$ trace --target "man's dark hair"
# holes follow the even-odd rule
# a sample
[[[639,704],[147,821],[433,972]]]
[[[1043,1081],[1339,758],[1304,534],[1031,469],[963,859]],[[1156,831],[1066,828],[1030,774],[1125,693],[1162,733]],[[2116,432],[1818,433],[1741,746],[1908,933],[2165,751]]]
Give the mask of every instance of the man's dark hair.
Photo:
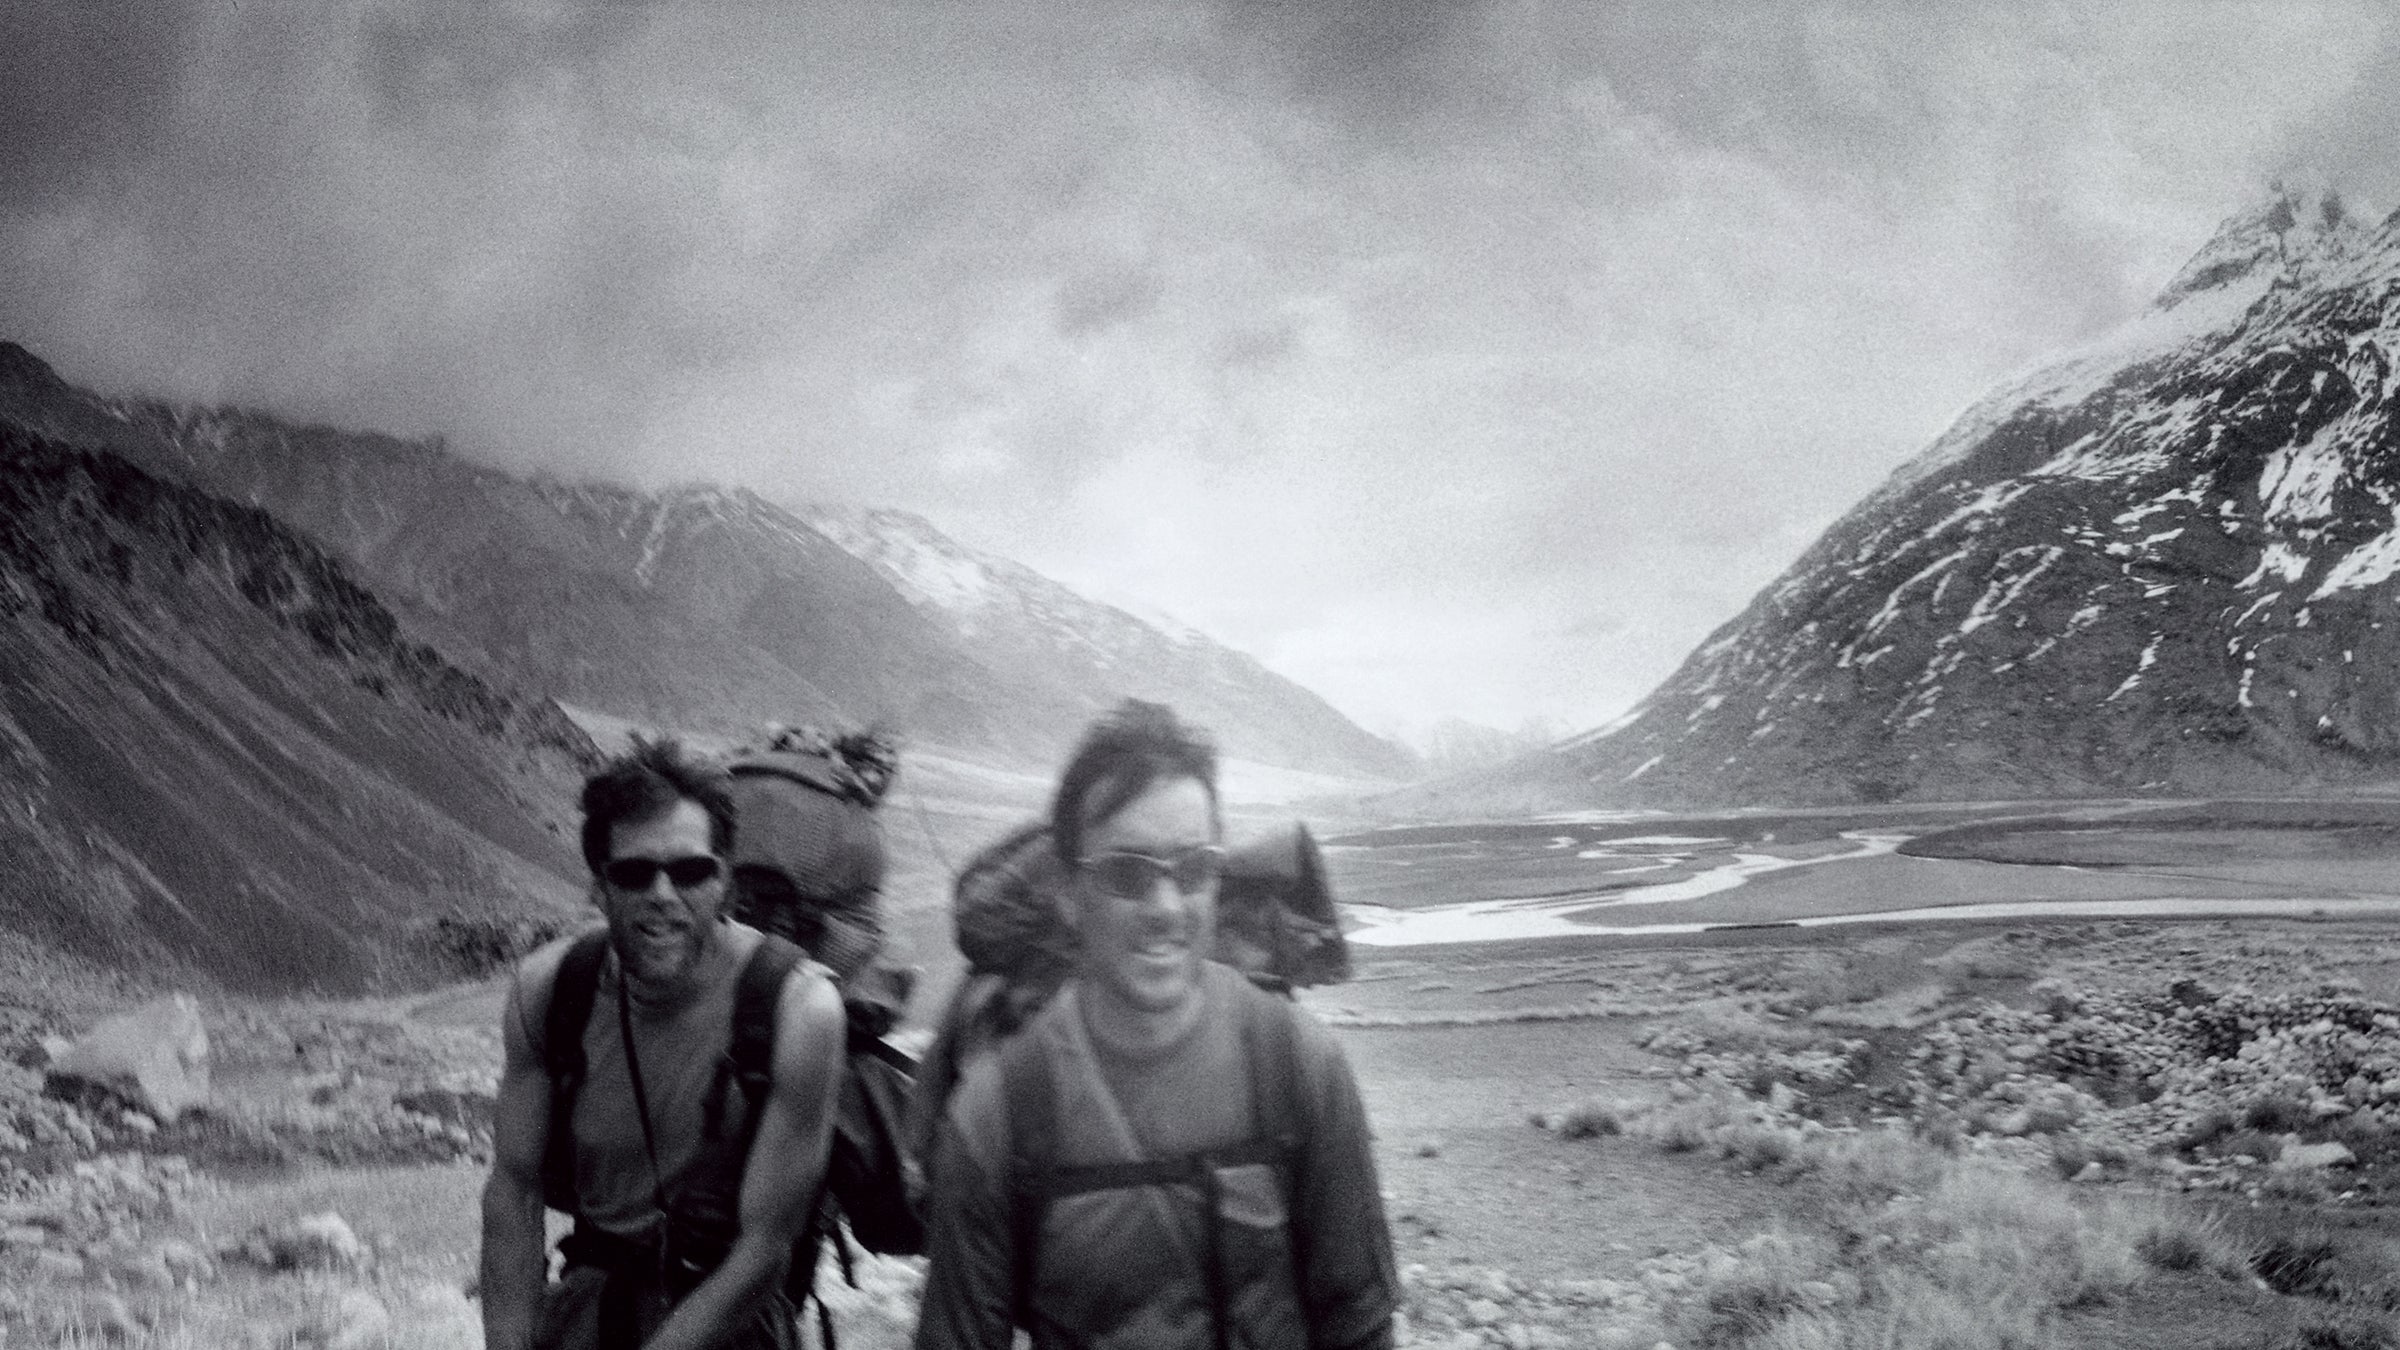
[[[1159,783],[1185,777],[1199,781],[1207,791],[1213,820],[1218,815],[1217,752],[1203,734],[1185,724],[1165,705],[1128,698],[1088,728],[1061,776],[1051,811],[1052,842],[1059,857],[1070,865],[1080,863],[1085,830],[1114,816]]]
[[[596,877],[609,860],[613,828],[621,821],[644,821],[668,814],[680,800],[689,800],[701,806],[709,817],[711,847],[720,857],[730,854],[736,818],[726,770],[692,753],[672,738],[650,740],[636,737],[632,751],[613,759],[586,780],[581,794],[581,847],[588,866]]]

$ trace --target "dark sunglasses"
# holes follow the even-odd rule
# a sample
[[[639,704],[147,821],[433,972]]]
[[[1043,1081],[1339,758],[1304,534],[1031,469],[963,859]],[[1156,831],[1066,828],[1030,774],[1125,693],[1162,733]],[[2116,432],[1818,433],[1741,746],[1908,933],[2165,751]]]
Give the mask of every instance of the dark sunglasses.
[[[1166,859],[1134,851],[1113,851],[1090,856],[1081,865],[1102,892],[1123,899],[1141,899],[1151,895],[1159,878],[1168,879],[1181,894],[1194,894],[1217,880],[1222,872],[1224,849],[1215,845],[1196,845]]]
[[[613,859],[602,867],[601,875],[610,886],[629,892],[646,892],[652,889],[658,875],[663,872],[676,890],[691,891],[719,879],[723,873],[723,865],[717,857],[704,855],[692,855],[664,861],[637,857]]]

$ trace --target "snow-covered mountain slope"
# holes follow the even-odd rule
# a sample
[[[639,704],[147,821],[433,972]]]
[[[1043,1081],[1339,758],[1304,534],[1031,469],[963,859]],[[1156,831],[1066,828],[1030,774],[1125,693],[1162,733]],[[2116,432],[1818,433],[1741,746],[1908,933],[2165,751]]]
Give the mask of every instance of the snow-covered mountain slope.
[[[1087,711],[1096,711],[1125,696],[1144,697],[1173,704],[1200,724],[1215,729],[1228,753],[1245,758],[1367,777],[1402,777],[1413,767],[1407,752],[1360,729],[1316,695],[1197,630],[1169,619],[1141,616],[1092,599],[1019,563],[962,545],[920,517],[896,510],[812,505],[800,509],[816,530],[876,569],[923,614],[946,627],[977,659],[1069,691]]]
[[[2277,790],[2390,778],[2400,767],[2400,328],[2400,215],[2377,225],[2351,220],[2336,197],[2283,195],[2224,226],[2141,316],[2101,340],[2005,383],[1836,525],[1629,716],[1513,766],[1508,776],[1584,800],[1722,803],[1954,798],[2023,794]]]

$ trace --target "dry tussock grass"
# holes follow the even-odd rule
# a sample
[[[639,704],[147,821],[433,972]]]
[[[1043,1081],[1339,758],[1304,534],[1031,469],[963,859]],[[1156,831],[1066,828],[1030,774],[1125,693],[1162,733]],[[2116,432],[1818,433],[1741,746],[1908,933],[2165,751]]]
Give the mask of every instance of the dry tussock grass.
[[[2217,1219],[2172,1212],[2163,1198],[2096,1196],[2073,1189],[2052,1176],[1953,1152],[1894,1127],[1845,1132],[1779,1116],[1761,1103],[1704,1095],[1649,1107],[1589,1103],[1561,1117],[1558,1128],[1571,1137],[1621,1133],[1667,1151],[1706,1153],[1793,1188],[1792,1217],[1800,1230],[1744,1247],[1741,1260],[1711,1267],[1672,1321],[1676,1345],[1764,1350],[1888,1350],[1932,1346],[1956,1350],[2025,1350],[2057,1343],[2062,1313],[2118,1301],[2154,1271],[2195,1272],[2248,1281],[2264,1251]]]

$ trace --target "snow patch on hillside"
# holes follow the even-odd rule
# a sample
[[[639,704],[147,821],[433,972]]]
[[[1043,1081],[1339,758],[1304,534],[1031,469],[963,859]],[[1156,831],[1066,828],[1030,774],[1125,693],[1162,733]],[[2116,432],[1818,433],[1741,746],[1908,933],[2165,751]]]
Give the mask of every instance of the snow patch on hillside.
[[[2393,527],[2356,548],[2335,564],[2311,596],[2311,600],[2321,599],[2343,590],[2363,588],[2381,583],[2400,571],[2400,506],[2395,506]]]

